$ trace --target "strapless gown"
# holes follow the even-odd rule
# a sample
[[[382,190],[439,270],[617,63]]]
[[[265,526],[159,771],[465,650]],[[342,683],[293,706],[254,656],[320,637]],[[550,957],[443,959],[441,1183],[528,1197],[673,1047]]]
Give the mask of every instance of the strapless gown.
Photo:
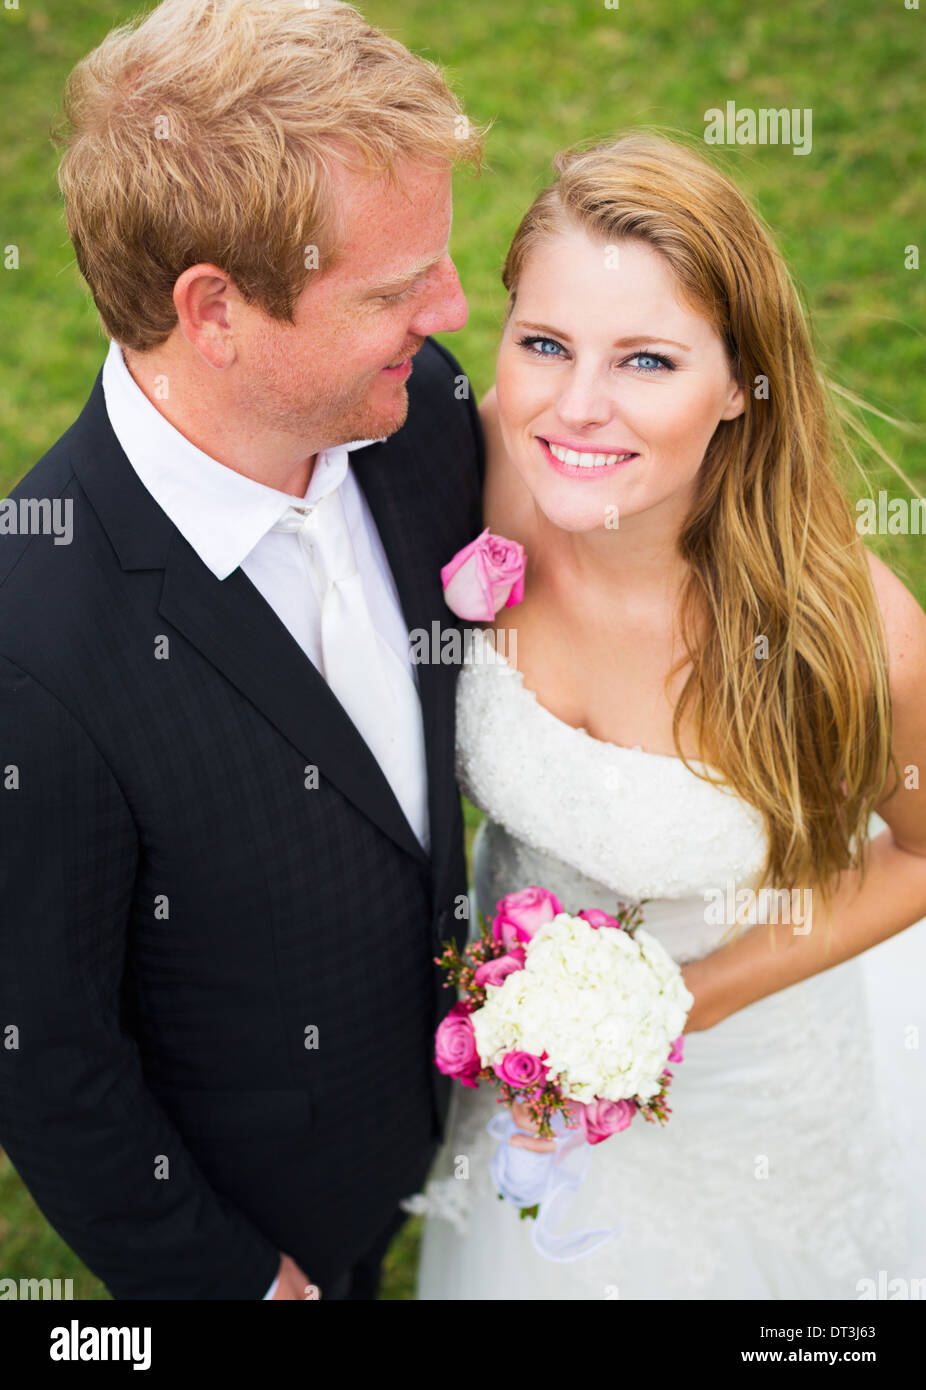
[[[926,1277],[921,1164],[924,1140],[924,1053],[910,1042],[925,1028],[926,921],[866,953],[739,1010],[714,1028],[685,1035],[685,1060],[673,1068],[670,1120],[662,1127],[641,1120],[592,1150],[589,1168],[563,1229],[620,1227],[622,1232],[597,1251],[569,1264],[547,1261],[532,1248],[530,1223],[495,1195],[487,1169],[495,1144],[484,1129],[497,1107],[491,1087],[454,1088],[448,1134],[424,1192],[411,1197],[407,1207],[425,1213],[417,1295],[424,1300],[539,1299],[860,1299],[890,1280]],[[707,921],[705,891],[757,887],[766,846],[761,816],[728,789],[701,780],[677,758],[603,742],[553,716],[480,635],[458,679],[457,762],[462,790],[486,814],[474,842],[472,904],[491,919],[498,898],[534,883],[554,891],[569,911],[646,899],[644,925],[681,965],[716,949],[729,929]]]

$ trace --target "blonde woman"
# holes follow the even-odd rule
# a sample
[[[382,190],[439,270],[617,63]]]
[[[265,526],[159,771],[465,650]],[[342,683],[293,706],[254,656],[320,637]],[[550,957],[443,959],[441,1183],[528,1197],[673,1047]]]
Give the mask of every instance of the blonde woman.
[[[837,470],[849,440],[812,354],[810,338],[790,277],[760,220],[729,180],[681,143],[638,132],[611,144],[558,157],[556,182],[540,194],[518,228],[503,271],[509,302],[493,388],[481,407],[489,445],[485,523],[527,548],[525,600],[497,614],[505,660],[469,663],[457,687],[457,764],[464,791],[487,814],[474,846],[476,906],[491,916],[497,899],[532,883],[551,889],[571,911],[646,898],[645,925],[682,964],[694,1001],[665,1129],[638,1122],[597,1148],[567,1224],[579,1228],[623,1228],[619,1236],[576,1263],[550,1263],[533,1250],[529,1223],[496,1199],[488,1179],[490,1088],[456,1093],[454,1124],[431,1187],[420,1280],[421,1298],[859,1298],[878,1271],[913,1276],[912,1209],[873,1053],[860,955],[926,914],[926,804],[909,771],[926,765],[926,617],[900,580],[861,543]],[[887,827],[868,842],[874,810]],[[895,1066],[904,1060],[898,1019]],[[544,1148],[527,1133],[512,1142]]]

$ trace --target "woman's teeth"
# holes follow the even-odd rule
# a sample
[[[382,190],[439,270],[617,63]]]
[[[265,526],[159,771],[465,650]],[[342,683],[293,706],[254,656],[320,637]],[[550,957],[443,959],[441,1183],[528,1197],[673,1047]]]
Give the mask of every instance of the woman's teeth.
[[[607,454],[602,453],[580,452],[547,442],[547,446],[554,457],[566,465],[593,468],[611,465],[635,456],[633,453]]]

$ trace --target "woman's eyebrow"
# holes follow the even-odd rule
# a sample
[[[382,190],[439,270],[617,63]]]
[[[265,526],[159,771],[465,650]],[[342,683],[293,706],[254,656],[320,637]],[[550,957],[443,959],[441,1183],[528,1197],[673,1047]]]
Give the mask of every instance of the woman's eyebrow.
[[[666,343],[686,351],[690,351],[690,347],[674,340],[664,339],[655,335],[641,333],[623,337],[615,341],[611,346],[622,347],[644,342]],[[547,333],[571,343],[571,337],[562,330],[547,325],[517,320],[516,326]]]

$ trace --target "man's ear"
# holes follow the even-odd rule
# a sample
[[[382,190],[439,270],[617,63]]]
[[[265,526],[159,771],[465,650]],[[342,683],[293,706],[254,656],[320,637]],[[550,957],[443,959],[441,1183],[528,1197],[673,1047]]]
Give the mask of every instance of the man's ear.
[[[202,263],[187,268],[176,281],[173,292],[173,298],[181,331],[189,343],[215,368],[226,368],[235,361],[236,351],[231,321],[230,300],[234,290],[230,277],[218,267],[210,263]]]

